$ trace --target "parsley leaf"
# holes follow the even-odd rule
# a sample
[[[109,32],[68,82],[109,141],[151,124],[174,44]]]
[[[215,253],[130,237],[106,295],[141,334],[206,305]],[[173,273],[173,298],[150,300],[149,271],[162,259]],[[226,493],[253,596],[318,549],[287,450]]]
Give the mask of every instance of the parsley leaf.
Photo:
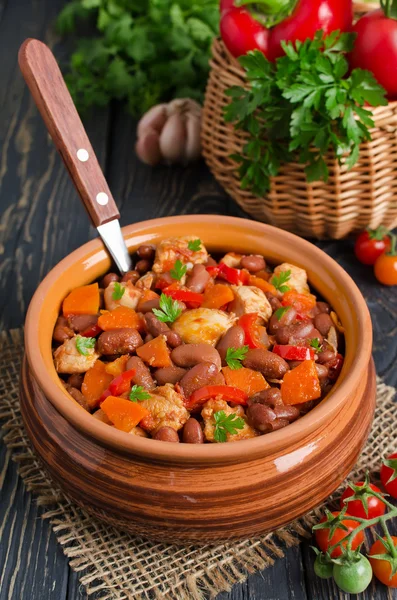
[[[289,286],[285,285],[288,280],[289,282],[291,275],[291,270],[285,270],[287,271],[282,271],[278,274],[280,275],[275,275],[271,278],[270,282],[279,292],[284,293],[288,292],[291,288]]]
[[[130,400],[134,402],[141,401],[148,399],[151,397],[149,393],[141,386],[137,385],[133,385],[130,392],[129,397]]]
[[[200,250],[201,249],[201,245],[202,243],[200,239],[196,239],[188,242],[188,249],[194,252],[196,252]]]
[[[320,352],[321,348],[320,340],[317,338],[313,338],[310,342],[309,346],[315,350],[315,352]]]
[[[180,280],[185,275],[187,270],[187,266],[182,264],[182,263],[179,259],[175,262],[174,267],[170,272],[171,277],[176,280]]]
[[[246,345],[240,348],[228,347],[226,353],[225,360],[228,366],[233,370],[237,370],[243,367],[242,366],[241,361],[243,361],[249,349],[250,348]]]
[[[78,335],[76,338],[76,348],[79,353],[84,356],[88,356],[90,354],[88,350],[92,349],[95,347],[96,339],[93,337],[86,337]]]
[[[227,433],[231,433],[229,434],[234,435],[238,432],[236,431],[243,429],[245,424],[244,420],[240,417],[233,413],[228,415],[222,410],[214,413],[215,425],[214,438],[216,442],[227,442]]]
[[[373,107],[387,104],[386,93],[369,71],[355,69],[350,72],[346,56],[353,47],[355,34],[334,32],[324,38],[323,31],[318,31],[313,40],[308,39],[304,42],[282,42],[285,55],[271,63],[257,49],[238,59],[245,70],[250,89],[234,86],[226,91],[231,100],[224,110],[225,120],[235,124],[235,129],[248,133],[247,140],[241,153],[232,155],[232,159],[236,162],[242,189],[251,189],[253,193],[259,196],[269,191],[271,177],[277,175],[282,164],[293,160],[305,165],[307,181],[327,180],[329,174],[326,158],[329,151],[333,151],[340,165],[352,168],[359,158],[360,143],[371,139],[370,129],[374,125],[371,109],[363,108],[366,103]]]
[[[165,323],[169,322],[172,323],[179,317],[182,312],[182,310],[179,306],[178,302],[165,294],[161,294],[159,303],[160,309],[153,308],[152,311],[155,315],[160,321]]]
[[[274,314],[276,317],[278,321],[280,321],[282,317],[290,308],[289,306],[284,307],[282,306],[276,310]]]
[[[120,284],[119,282],[115,282],[114,285],[114,287],[112,295],[112,299],[116,301],[121,299],[123,296],[125,292],[125,287]]]

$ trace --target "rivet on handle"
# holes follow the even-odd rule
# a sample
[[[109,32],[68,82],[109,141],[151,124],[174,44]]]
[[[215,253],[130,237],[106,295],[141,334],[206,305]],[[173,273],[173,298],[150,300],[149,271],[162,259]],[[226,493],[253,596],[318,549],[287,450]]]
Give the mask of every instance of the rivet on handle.
[[[89,154],[87,150],[83,148],[80,148],[77,152],[77,158],[82,162],[86,162],[89,158]]]
[[[97,203],[103,206],[107,204],[109,200],[109,198],[107,194],[103,192],[101,192],[97,194],[96,199]]]

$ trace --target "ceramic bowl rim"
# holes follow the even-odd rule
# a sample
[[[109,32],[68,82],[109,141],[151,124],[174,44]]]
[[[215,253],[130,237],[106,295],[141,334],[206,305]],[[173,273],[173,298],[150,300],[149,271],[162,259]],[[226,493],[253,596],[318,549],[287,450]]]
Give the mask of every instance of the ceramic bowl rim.
[[[168,224],[183,223],[194,223],[199,218],[201,222],[224,227],[231,226],[240,226],[255,233],[276,235],[284,239],[286,243],[297,245],[320,264],[326,265],[338,278],[342,287],[347,291],[356,309],[357,326],[362,340],[356,351],[354,363],[348,374],[341,373],[342,382],[318,406],[296,422],[283,429],[255,438],[234,443],[194,445],[184,444],[165,444],[154,440],[128,435],[95,419],[52,382],[48,374],[41,352],[37,352],[38,341],[38,325],[42,298],[56,281],[65,268],[82,261],[88,255],[104,250],[100,238],[90,241],[69,254],[54,267],[41,282],[33,296],[28,311],[25,324],[25,348],[31,373],[39,387],[59,412],[76,427],[104,445],[121,451],[165,461],[219,463],[245,460],[273,453],[276,448],[288,449],[296,442],[322,426],[360,384],[368,367],[372,345],[372,329],[367,305],[360,291],[349,275],[331,257],[309,242],[293,234],[266,224],[241,218],[216,215],[181,215],[143,221],[123,227],[124,236],[130,239],[145,229],[160,227],[166,229]]]

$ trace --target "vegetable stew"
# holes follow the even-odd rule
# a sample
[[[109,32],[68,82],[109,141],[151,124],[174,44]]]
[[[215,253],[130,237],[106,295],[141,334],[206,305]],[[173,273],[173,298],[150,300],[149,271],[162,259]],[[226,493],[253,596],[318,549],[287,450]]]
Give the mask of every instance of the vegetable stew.
[[[343,364],[343,329],[330,305],[315,296],[309,288],[306,271],[286,262],[271,269],[263,256],[229,253],[217,259],[209,255],[201,240],[187,236],[164,239],[155,247],[144,245],[137,249],[134,269],[121,278],[116,273],[107,273],[99,282],[73,289],[65,299],[53,331],[54,363],[68,393],[96,419],[131,434],[167,442],[200,443],[221,443],[248,439],[283,428],[311,410],[327,394],[338,377]]]

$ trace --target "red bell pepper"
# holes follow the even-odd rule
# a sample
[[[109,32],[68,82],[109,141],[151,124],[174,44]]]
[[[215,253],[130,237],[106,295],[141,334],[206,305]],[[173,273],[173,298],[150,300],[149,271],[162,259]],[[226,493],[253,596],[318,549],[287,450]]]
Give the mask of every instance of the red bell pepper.
[[[135,374],[135,369],[131,369],[122,373],[118,376],[112,380],[109,386],[101,396],[99,400],[100,403],[104,401],[107,397],[112,396],[119,396],[124,393],[129,391],[131,387],[131,381]]]
[[[249,275],[248,271],[243,270],[230,267],[224,263],[220,263],[219,265],[206,267],[207,272],[214,278],[220,278],[225,280],[229,283],[233,285],[244,285],[248,284],[250,275]]]
[[[95,337],[100,333],[102,332],[101,326],[100,328],[98,324],[95,324],[80,334],[81,336],[86,337]]]
[[[312,349],[305,347],[301,346],[283,345],[275,345],[272,352],[278,355],[284,359],[293,361],[295,360],[299,361],[310,360],[314,360],[315,353]]]
[[[195,308],[201,306],[204,300],[204,295],[202,294],[192,292],[188,290],[176,289],[172,289],[171,287],[167,287],[162,290],[164,294],[171,297],[172,299],[183,302],[189,305],[194,305]]]
[[[245,54],[250,50],[259,49],[271,62],[284,54],[281,44],[282,40],[291,42],[302,41],[308,38],[313,38],[316,31],[323,30],[325,35],[335,30],[350,31],[352,27],[353,12],[352,7],[352,0],[233,0],[221,0],[221,14],[220,29],[222,38],[226,46],[233,56],[237,57]],[[255,5],[251,11],[249,4]]]
[[[268,340],[266,329],[258,324],[259,315],[256,313],[248,313],[241,316],[238,323],[244,330],[245,336],[245,345],[248,345],[250,349],[261,348],[268,348],[268,343],[264,344],[261,340],[262,329],[266,343]]]
[[[229,401],[235,404],[243,405],[247,405],[248,395],[242,390],[233,386],[221,385],[209,385],[211,386],[206,386],[195,391],[185,402],[185,407],[189,410],[197,410],[209,399],[220,395],[224,400]]]

